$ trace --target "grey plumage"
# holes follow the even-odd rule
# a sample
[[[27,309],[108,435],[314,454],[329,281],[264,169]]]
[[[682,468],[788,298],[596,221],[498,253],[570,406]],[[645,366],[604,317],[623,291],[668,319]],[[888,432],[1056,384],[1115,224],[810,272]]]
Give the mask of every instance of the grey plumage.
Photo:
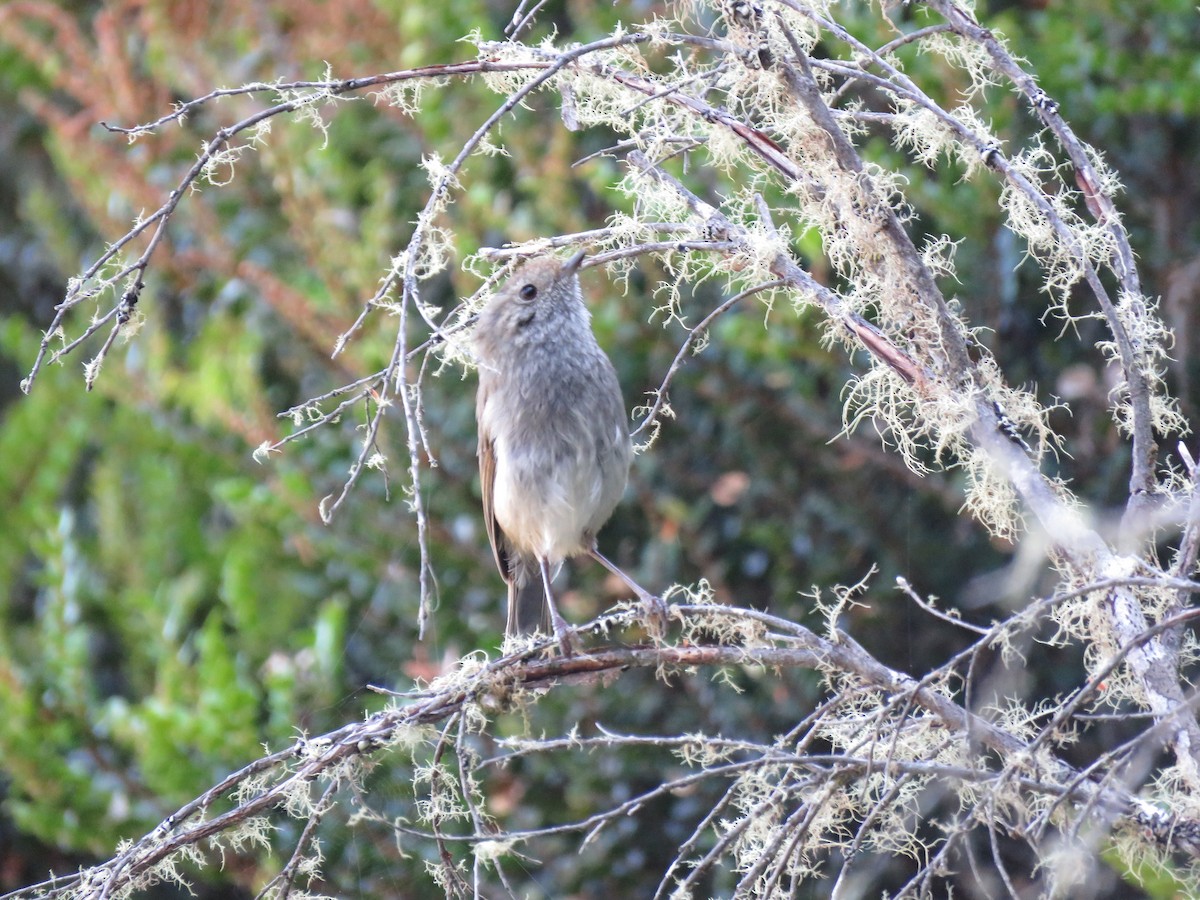
[[[530,260],[517,269],[480,315],[473,339],[480,374],[476,410],[484,515],[496,562],[508,586],[507,634],[525,633],[552,625],[566,647],[549,588],[541,576],[552,577],[565,558],[593,550],[596,533],[607,520],[624,492],[632,453],[625,409],[613,365],[596,341],[582,297],[577,273],[582,253],[564,262],[548,257]]]

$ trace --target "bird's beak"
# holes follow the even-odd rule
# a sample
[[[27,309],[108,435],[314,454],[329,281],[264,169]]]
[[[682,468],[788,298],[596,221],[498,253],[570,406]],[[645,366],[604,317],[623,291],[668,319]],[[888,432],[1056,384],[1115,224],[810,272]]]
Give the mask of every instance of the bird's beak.
[[[563,264],[562,270],[565,275],[571,275],[577,272],[586,256],[586,250],[580,249],[567,260]]]

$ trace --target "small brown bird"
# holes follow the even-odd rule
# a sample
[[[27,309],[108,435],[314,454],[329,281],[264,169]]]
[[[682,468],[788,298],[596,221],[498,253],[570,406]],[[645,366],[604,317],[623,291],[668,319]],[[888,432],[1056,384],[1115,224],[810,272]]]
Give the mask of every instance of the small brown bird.
[[[550,584],[565,558],[589,553],[615,572],[615,567],[595,551],[595,537],[624,493],[632,454],[628,420],[614,368],[594,337],[577,274],[585,253],[580,251],[563,263],[553,258],[534,258],[518,268],[481,313],[473,338],[479,373],[476,413],[484,518],[497,565],[508,586],[507,635],[529,633],[551,625],[564,653],[571,653],[566,625],[556,608]]]

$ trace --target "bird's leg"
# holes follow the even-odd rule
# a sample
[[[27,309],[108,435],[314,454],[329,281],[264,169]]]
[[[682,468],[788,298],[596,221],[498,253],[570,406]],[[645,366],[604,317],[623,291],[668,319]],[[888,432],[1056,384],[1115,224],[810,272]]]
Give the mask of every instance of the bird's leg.
[[[592,557],[601,564],[610,572],[618,577],[632,589],[642,603],[646,605],[658,628],[659,636],[665,634],[668,624],[668,606],[662,598],[652,594],[635,581],[606,557],[593,545],[589,552]]]
[[[564,656],[572,656],[576,654],[571,631],[558,611],[551,587],[551,575],[548,562],[544,557],[537,557],[544,589],[546,603],[549,610],[554,633]]]

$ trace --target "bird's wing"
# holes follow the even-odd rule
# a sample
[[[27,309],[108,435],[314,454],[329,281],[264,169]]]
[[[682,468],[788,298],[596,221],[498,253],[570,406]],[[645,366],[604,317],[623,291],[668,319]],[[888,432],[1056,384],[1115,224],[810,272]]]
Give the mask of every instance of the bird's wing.
[[[509,567],[502,532],[494,514],[493,498],[496,469],[494,442],[489,434],[485,433],[483,410],[487,402],[489,391],[481,385],[477,399],[478,454],[482,498],[483,518],[498,569],[506,582],[510,580]]]

